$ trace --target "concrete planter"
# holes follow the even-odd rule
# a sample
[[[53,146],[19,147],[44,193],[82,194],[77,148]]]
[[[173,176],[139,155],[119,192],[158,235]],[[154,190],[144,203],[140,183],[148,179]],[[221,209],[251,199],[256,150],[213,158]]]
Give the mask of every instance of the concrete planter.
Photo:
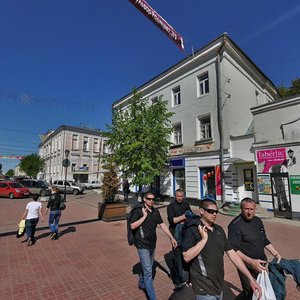
[[[127,213],[126,211],[127,205],[122,204],[118,203],[113,203],[109,204],[105,203],[98,203],[98,218],[106,222],[114,221],[118,220],[122,220],[126,219]]]

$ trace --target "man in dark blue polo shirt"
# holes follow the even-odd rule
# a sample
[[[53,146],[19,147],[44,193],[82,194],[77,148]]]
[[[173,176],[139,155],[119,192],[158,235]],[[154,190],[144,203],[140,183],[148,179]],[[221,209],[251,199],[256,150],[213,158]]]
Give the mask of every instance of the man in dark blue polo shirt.
[[[260,297],[261,293],[261,289],[249,272],[241,259],[232,248],[227,239],[223,228],[215,223],[218,211],[216,202],[210,197],[202,199],[199,211],[201,219],[193,218],[187,219],[186,226],[187,228],[183,236],[182,247],[183,257],[186,262],[190,264],[190,278],[195,295],[197,300],[221,300],[223,296],[224,270],[224,262],[223,257],[225,252],[234,264],[247,278],[251,287]]]
[[[256,278],[261,271],[266,270],[265,266],[267,259],[264,249],[265,247],[280,263],[281,256],[271,243],[267,238],[262,220],[258,217],[255,216],[256,204],[254,200],[250,198],[244,198],[241,202],[241,214],[232,220],[228,227],[228,239],[233,248],[243,261],[254,278]],[[253,294],[249,286],[247,279],[239,271],[239,274],[243,290],[237,297],[236,299],[251,300]]]

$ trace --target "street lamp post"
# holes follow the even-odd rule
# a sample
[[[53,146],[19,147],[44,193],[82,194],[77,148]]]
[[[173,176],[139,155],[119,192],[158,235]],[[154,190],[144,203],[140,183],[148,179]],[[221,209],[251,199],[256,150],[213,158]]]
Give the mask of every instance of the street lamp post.
[[[64,188],[64,199],[66,202],[66,189],[67,173],[67,169],[70,165],[70,160],[68,159],[70,152],[67,148],[65,151],[65,159],[63,161],[63,165],[65,168],[65,173]]]

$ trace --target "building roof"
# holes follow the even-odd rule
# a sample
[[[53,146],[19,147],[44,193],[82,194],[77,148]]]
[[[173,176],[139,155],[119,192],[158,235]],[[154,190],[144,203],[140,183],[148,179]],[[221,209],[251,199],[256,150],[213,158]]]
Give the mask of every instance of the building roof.
[[[80,127],[64,125],[62,125],[57,128],[58,129],[53,130],[49,130],[48,132],[43,135],[40,135],[40,137],[42,141],[40,145],[38,146],[40,147],[53,137],[60,133],[62,131],[72,131],[77,133],[81,133],[85,134],[94,135],[101,137],[102,136],[101,132],[102,133],[100,129],[93,129],[85,127]]]
[[[259,73],[261,77],[263,77],[268,85],[278,93],[276,86],[273,83],[256,65],[234,41],[229,37],[227,33],[224,33],[206,45],[190,55],[169,68],[148,81],[141,85],[140,87],[136,88],[137,91],[141,91],[159,81],[189,64],[193,63],[195,59],[211,53],[220,51],[225,44],[233,46],[234,50],[240,54],[246,60],[250,63],[255,70]],[[113,108],[118,106],[132,97],[133,93],[132,91],[126,95],[112,104]]]

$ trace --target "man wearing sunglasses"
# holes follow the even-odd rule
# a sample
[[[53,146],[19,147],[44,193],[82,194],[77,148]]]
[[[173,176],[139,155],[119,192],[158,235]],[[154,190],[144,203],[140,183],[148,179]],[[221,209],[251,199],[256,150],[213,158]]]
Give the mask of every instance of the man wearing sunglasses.
[[[256,202],[252,199],[247,197],[242,200],[240,206],[241,210],[241,214],[232,220],[228,227],[228,238],[233,248],[243,261],[254,278],[257,278],[258,274],[264,270],[266,270],[265,264],[267,263],[267,257],[264,251],[265,247],[280,263],[281,257],[279,253],[267,238],[262,220],[259,217],[255,216],[256,206]],[[243,274],[239,272],[239,275],[243,290],[235,299],[251,300],[253,295],[248,283]]]
[[[153,284],[152,271],[154,260],[157,236],[155,232],[158,224],[164,232],[170,239],[172,246],[176,249],[177,244],[166,224],[164,224],[159,211],[157,208],[154,208],[154,196],[152,192],[146,192],[144,198],[144,207],[136,209],[133,213],[132,217],[131,228],[135,233],[135,238],[134,245],[136,246],[140,261],[142,270],[139,277],[139,288],[146,291],[148,299],[155,300],[156,296]]]
[[[183,257],[186,262],[190,264],[190,278],[195,295],[197,300],[221,300],[223,297],[224,271],[224,261],[223,257],[225,252],[233,263],[247,278],[252,289],[260,299],[261,293],[261,289],[247,269],[245,265],[241,259],[232,248],[226,237],[223,228],[215,223],[218,211],[216,202],[213,197],[207,196],[202,199],[199,210],[201,219],[197,218],[188,218],[186,222],[187,229],[184,233],[182,244]]]

